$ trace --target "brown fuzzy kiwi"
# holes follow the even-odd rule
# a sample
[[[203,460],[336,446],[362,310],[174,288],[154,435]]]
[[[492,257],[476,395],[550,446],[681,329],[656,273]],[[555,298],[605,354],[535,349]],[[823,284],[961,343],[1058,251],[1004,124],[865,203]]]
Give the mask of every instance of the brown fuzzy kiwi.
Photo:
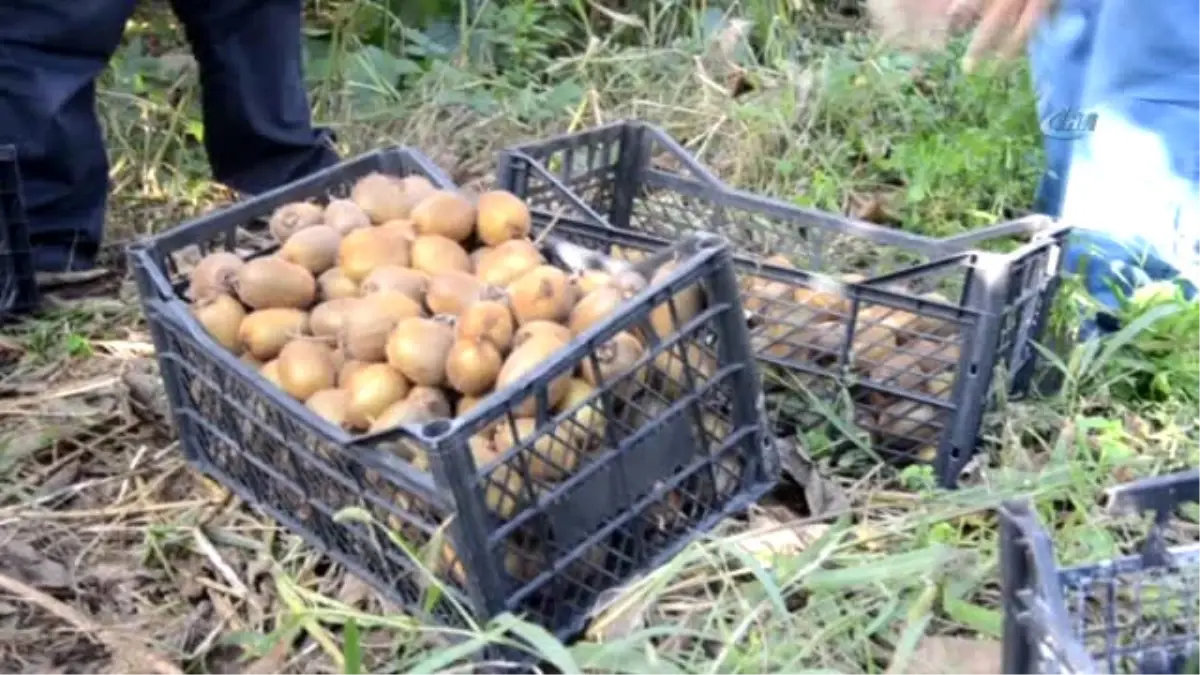
[[[399,321],[404,318],[420,316],[420,308],[408,297],[395,292],[381,292],[361,299],[351,307],[345,316],[343,328],[338,343],[349,358],[369,362],[377,362],[385,360],[388,337]]]
[[[239,337],[246,351],[258,360],[266,362],[276,358],[285,344],[292,340],[309,334],[309,315],[300,310],[284,308],[275,308],[252,312],[246,316],[240,324]]]
[[[567,324],[572,333],[577,336],[596,324],[613,315],[622,305],[628,297],[614,285],[607,285],[596,289],[581,298],[577,304],[571,309]]]
[[[660,338],[670,335],[693,318],[701,311],[703,304],[703,298],[698,284],[694,284],[674,294],[671,303],[664,303],[656,307],[650,314],[651,327]],[[678,266],[678,261],[671,261],[661,266],[654,274],[651,279],[651,284],[656,284],[666,279]],[[671,307],[674,304],[674,314]]]
[[[499,300],[481,300],[470,305],[459,315],[456,325],[456,336],[460,339],[482,339],[490,342],[503,354],[507,354],[512,345],[515,329],[515,321],[507,304]]]
[[[490,246],[496,246],[506,241],[528,237],[531,230],[531,214],[525,202],[512,193],[504,190],[491,190],[480,195],[477,206],[478,212],[476,230],[479,240]]]
[[[456,242],[448,238],[438,235],[420,235],[413,241],[411,251],[411,266],[415,269],[434,276],[447,271],[460,271],[469,274],[472,270],[471,261],[467,252]]]
[[[373,223],[378,224],[397,218],[407,217],[410,209],[409,202],[404,193],[404,187],[393,177],[377,172],[372,172],[359,179],[352,187],[349,197],[358,207],[364,211]]]
[[[327,301],[335,299],[355,297],[359,295],[359,288],[357,283],[345,276],[344,272],[339,267],[334,267],[322,274],[317,280],[319,300]]]
[[[694,343],[690,343],[683,347],[682,358],[679,344],[659,353],[653,360],[654,366],[663,374],[665,392],[670,396],[678,396],[692,385],[701,386],[715,374],[717,367],[716,359],[709,351]]]
[[[365,367],[372,364],[367,362],[349,358],[344,358],[338,374],[338,386],[343,388],[354,374]]]
[[[521,276],[545,263],[545,257],[531,241],[524,239],[514,239],[502,243],[494,248],[486,255],[480,258],[475,269],[478,277],[486,283],[497,286],[505,287]]]
[[[498,375],[503,361],[499,350],[491,343],[485,340],[457,339],[451,346],[447,354],[445,365],[445,377],[450,386],[461,394],[471,396],[480,394],[492,388]]]
[[[429,410],[438,418],[449,418],[452,414],[452,408],[446,394],[441,388],[417,385],[412,387],[405,399]]]
[[[279,376],[278,361],[273,359],[265,363],[260,369],[260,373],[269,383],[278,388],[282,388],[282,384]]]
[[[567,418],[570,422],[558,428],[565,428],[572,446],[581,451],[588,451],[592,445],[603,439],[606,426],[606,420],[602,408],[592,403],[579,408]],[[569,381],[566,393],[556,408],[556,412],[569,412],[590,399],[596,391],[594,387],[584,379],[573,378]]]
[[[638,339],[628,332],[622,332],[597,347],[595,354],[599,367],[598,373],[590,358],[582,360],[580,368],[582,378],[594,386],[610,383],[626,374],[644,353],[644,347]],[[644,376],[644,371],[639,371],[633,382],[640,381]],[[628,380],[624,384],[632,384]]]
[[[553,336],[540,335],[531,337],[513,350],[505,360],[497,378],[495,389],[499,391],[515,384],[521,380],[532,370],[562,349],[565,344]],[[552,381],[548,387],[548,401],[552,407],[558,404],[566,394],[570,378],[570,373],[565,373]],[[536,400],[534,396],[530,396],[513,408],[513,414],[520,416],[532,416],[536,414]]]
[[[814,288],[796,287],[793,292],[793,301],[797,304],[832,319],[843,317],[850,312],[850,298],[837,290],[825,290],[821,288]]]
[[[410,268],[393,265],[386,265],[375,269],[363,280],[359,287],[360,294],[364,296],[388,290],[401,292],[418,303],[422,303],[429,285],[429,279],[427,275]]]
[[[414,174],[397,180],[402,188],[409,206],[410,211],[431,194],[437,191],[437,188],[424,176]]]
[[[466,241],[471,235],[475,226],[476,210],[475,205],[464,196],[453,191],[439,190],[428,195],[414,207],[410,215],[418,235],[439,235],[460,243]]]
[[[487,246],[480,246],[469,252],[469,259],[473,269],[477,274],[480,267],[480,261],[495,250],[491,247]]]
[[[324,212],[324,224],[332,228],[343,236],[355,230],[367,228],[372,225],[369,215],[350,199],[333,199],[326,206]]]
[[[346,316],[353,307],[359,302],[359,298],[342,298],[323,302],[314,307],[310,313],[309,325],[311,334],[316,337],[327,339],[330,344],[335,344],[343,329]]]
[[[430,277],[425,299],[426,304],[432,313],[458,316],[469,306],[486,297],[494,297],[500,293],[499,289],[488,287],[476,277],[468,273],[456,270],[449,270]]]
[[[874,381],[907,390],[917,391],[921,386],[926,376],[919,367],[920,357],[912,354],[901,352],[893,352],[885,359],[873,365],[869,370],[869,376]]]
[[[359,284],[374,270],[384,266],[408,267],[411,257],[411,242],[395,231],[381,228],[354,230],[343,238],[339,247],[337,263],[347,277]]]
[[[537,438],[526,450],[530,475],[536,479],[544,481],[557,481],[563,479],[577,468],[581,453],[567,444],[558,441],[552,433],[546,433]],[[493,439],[496,454],[501,454],[534,436],[539,428],[536,420],[528,417],[517,417],[511,424],[503,423],[496,428]]]
[[[207,295],[192,306],[192,311],[199,322],[212,337],[225,348],[235,354],[240,354],[243,348],[240,333],[240,327],[246,316],[245,310],[239,301],[227,294]]]
[[[410,390],[411,384],[404,376],[385,364],[377,363],[364,366],[351,375],[343,387],[350,393],[347,408],[347,422],[351,428],[362,430],[371,428],[372,424],[383,415],[384,411],[397,402],[403,400]]]
[[[421,424],[442,418],[435,403],[427,400],[410,400],[406,398],[392,404],[377,417],[370,427],[372,433],[407,424]]]
[[[281,247],[278,254],[280,258],[304,267],[313,275],[319,275],[336,266],[342,235],[329,225],[316,225],[297,232]]]
[[[316,279],[306,268],[273,256],[249,261],[239,270],[235,283],[238,298],[246,305],[253,309],[287,308],[306,309],[312,305],[316,297]]]
[[[520,326],[514,334],[511,348],[516,349],[534,337],[544,336],[557,341],[564,345],[572,342],[573,336],[569,328],[559,323],[546,320],[535,320]]]
[[[582,298],[588,294],[600,288],[610,286],[613,281],[613,276],[607,272],[598,270],[585,270],[573,273],[570,277],[570,282],[576,287],[579,297]]]
[[[320,224],[323,220],[324,214],[322,207],[310,202],[293,202],[280,207],[273,212],[268,221],[268,229],[279,243],[284,244],[295,233],[308,227]]]
[[[454,416],[460,418],[467,414],[471,410],[479,404],[491,392],[489,391],[477,396],[461,396],[455,405]]]
[[[399,322],[388,338],[386,348],[387,362],[414,383],[427,386],[442,386],[446,378],[446,357],[453,342],[453,325],[440,317],[430,318],[408,318]]]
[[[301,338],[287,343],[280,352],[276,360],[282,389],[297,400],[304,401],[318,391],[335,387],[337,371],[334,361],[332,349],[321,342]]]
[[[323,419],[338,427],[346,427],[347,413],[349,401],[349,392],[343,389],[333,388],[327,388],[316,392],[305,401],[305,405]]]
[[[229,294],[234,292],[234,285],[238,272],[244,264],[243,260],[233,253],[225,251],[218,251],[207,255],[199,261],[190,276],[188,294],[193,301],[199,301],[209,297],[221,294]]]
[[[951,342],[943,343],[921,339],[908,343],[903,347],[906,351],[919,357],[920,368],[927,373],[937,373],[955,370],[960,357],[960,351],[958,345]]]
[[[566,320],[576,302],[575,289],[569,282],[567,274],[558,268],[548,265],[542,265],[527,272],[510,284],[507,289],[514,315],[520,325],[536,320],[545,320],[561,322]]]
[[[410,242],[418,236],[415,229],[413,221],[407,218],[401,218],[387,221],[377,226],[377,229]]]

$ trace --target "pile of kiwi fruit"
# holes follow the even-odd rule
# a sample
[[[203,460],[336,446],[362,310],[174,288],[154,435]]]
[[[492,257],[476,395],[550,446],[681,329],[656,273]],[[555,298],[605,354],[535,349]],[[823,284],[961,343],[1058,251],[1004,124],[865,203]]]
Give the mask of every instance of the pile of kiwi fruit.
[[[876,382],[939,399],[948,399],[955,381],[955,369],[959,356],[958,344],[953,339],[959,327],[947,321],[881,305],[866,304],[855,314],[855,334],[847,355],[853,372]],[[853,312],[850,296],[836,290],[802,286],[748,274],[740,282],[751,329],[751,343],[755,351],[784,360],[831,366],[837,361],[846,333],[846,323]],[[895,451],[911,453],[923,461],[931,460],[937,448],[938,408],[859,385],[851,392],[855,405],[853,420],[862,431],[871,434],[873,441]],[[937,292],[915,293],[905,286],[891,283],[889,290],[919,297],[925,301],[951,304],[945,296]],[[778,267],[796,269],[786,256],[774,255],[760,262]],[[852,272],[839,277],[843,283],[862,283],[866,277]]]

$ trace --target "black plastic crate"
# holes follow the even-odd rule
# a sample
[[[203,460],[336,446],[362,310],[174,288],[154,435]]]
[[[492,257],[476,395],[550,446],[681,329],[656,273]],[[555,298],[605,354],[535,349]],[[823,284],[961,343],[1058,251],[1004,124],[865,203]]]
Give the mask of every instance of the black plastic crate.
[[[397,175],[420,173],[446,188],[451,181],[416,152],[392,148],[355,159],[286,187],[192,222],[133,247],[130,253],[184,453],[195,465],[323,550],[415,613],[453,624],[510,611],[540,623],[565,639],[579,631],[599,594],[670,556],[701,533],[765,494],[776,483],[778,460],[771,444],[727,245],[715,236],[690,237],[673,250],[681,262],[671,274],[630,300],[627,309],[593,327],[535,369],[522,386],[490,396],[462,417],[356,437],[333,426],[269,385],[257,371],[217,345],[191,317],[183,295],[184,279],[173,259],[219,249],[264,253],[261,221],[282,203],[344,191],[352,181],[374,169]],[[548,410],[549,383],[573,371],[618,333],[642,327],[655,309],[674,312],[676,293],[699,287],[707,300],[703,310],[674,333],[648,346],[633,368],[598,387],[595,394],[568,410]],[[492,464],[477,467],[468,447],[470,437],[491,424],[516,433],[514,408],[531,397],[536,407],[532,432]],[[562,227],[554,240],[598,247],[610,233],[584,225]],[[430,458],[430,474],[404,459],[417,446]],[[436,583],[417,568],[415,558],[439,571]],[[564,477],[559,463],[579,465]],[[580,447],[592,448],[585,457],[573,452]]]
[[[1195,536],[1195,522],[1177,532],[1172,531],[1173,517],[1181,505],[1200,502],[1200,469],[1121,485],[1108,492],[1109,508],[1113,514],[1134,517],[1152,513],[1153,520],[1138,553],[1094,564],[1062,568],[1057,566],[1053,542],[1028,501],[1006,502],[1001,509],[1001,557],[1005,611],[1003,670],[1007,673],[1195,673],[1200,655],[1200,626],[1197,619],[1200,584],[1200,543]]]
[[[684,231],[716,231],[733,240],[754,351],[782,387],[805,389],[812,395],[776,415],[778,433],[800,433],[814,453],[842,457],[841,450],[855,445],[897,465],[932,461],[940,484],[951,488],[974,455],[983,414],[992,401],[994,372],[1000,367],[1010,396],[1027,391],[1037,359],[1031,341],[1041,333],[1056,289],[1060,247],[1067,231],[1046,217],[1029,217],[949,239],[934,239],[797,206],[727,187],[661,130],[641,122],[622,122],[511,148],[500,154],[498,184],[525,198],[546,219],[556,222],[587,222],[644,235],[644,248],[661,248]],[[767,257],[784,254],[792,268],[767,263]],[[1009,246],[1009,252],[977,250],[978,246],[996,247],[998,242]]]
[[[21,181],[15,146],[3,144],[0,148],[0,325],[38,308],[39,297],[34,270],[27,221],[21,193]]]

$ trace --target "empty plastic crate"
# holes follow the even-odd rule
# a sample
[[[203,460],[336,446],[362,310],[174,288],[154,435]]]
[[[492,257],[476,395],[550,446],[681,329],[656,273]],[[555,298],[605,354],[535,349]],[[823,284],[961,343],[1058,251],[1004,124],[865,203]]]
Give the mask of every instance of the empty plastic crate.
[[[1109,508],[1115,515],[1153,515],[1149,531],[1137,553],[1094,564],[1060,568],[1056,561],[1053,541],[1028,501],[1007,502],[1001,509],[1001,555],[1005,611],[1003,669],[1004,673],[1196,673],[1200,641],[1197,617],[1200,588],[1200,543],[1196,538],[1195,509],[1200,497],[1200,471],[1193,470],[1118,486],[1109,492]],[[1191,503],[1193,521],[1172,532],[1177,509]]]
[[[412,150],[393,149],[370,154],[187,224],[132,248],[130,253],[182,448],[192,463],[347,566],[386,595],[417,613],[455,624],[512,610],[566,638],[579,631],[600,594],[668,556],[729,515],[743,509],[773,487],[778,473],[727,245],[717,236],[690,237],[674,248],[675,271],[629,300],[625,308],[580,334],[571,344],[536,367],[520,385],[493,393],[461,417],[356,436],[328,423],[266,382],[256,369],[217,345],[190,315],[176,258],[224,248],[254,255],[269,251],[261,222],[283,203],[342,193],[367,171],[425,175],[441,187],[451,186],[445,175]],[[682,310],[674,298],[697,288],[707,300],[700,312],[672,332],[649,344],[627,373],[608,373],[595,391],[564,409],[550,409],[550,390],[585,362],[595,368],[620,332],[648,330],[648,318]],[[498,459],[480,466],[471,451],[473,437],[487,427],[520,439]],[[611,233],[589,226],[563,226],[554,240],[596,247]],[[429,473],[410,463],[415,448],[429,458]],[[436,582],[418,568],[417,559],[436,572]]]
[[[952,487],[974,454],[996,367],[1004,368],[1009,393],[1024,393],[1032,375],[1036,353],[1030,344],[1041,332],[1056,287],[1059,253],[1066,231],[1044,216],[1027,218],[948,239],[934,239],[793,205],[727,187],[661,130],[641,122],[624,122],[510,148],[499,155],[498,185],[521,196],[553,222],[586,222],[643,234],[660,247],[687,231],[717,231],[733,241],[755,351],[779,385],[808,392],[775,415],[780,434],[799,432],[816,455],[856,445],[896,465],[932,461],[940,484]],[[1008,253],[975,250],[976,245],[995,246],[1007,241]],[[771,264],[770,257],[784,253],[793,268]]]
[[[0,323],[5,323],[37,308],[38,294],[29,238],[28,225],[21,195],[21,182],[15,147],[9,145],[0,146]]]

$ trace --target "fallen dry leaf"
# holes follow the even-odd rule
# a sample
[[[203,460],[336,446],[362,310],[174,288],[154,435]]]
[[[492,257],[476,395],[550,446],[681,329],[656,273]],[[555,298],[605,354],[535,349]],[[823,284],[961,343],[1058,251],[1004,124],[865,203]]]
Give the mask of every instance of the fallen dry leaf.
[[[900,672],[908,674],[941,674],[982,675],[1001,673],[1001,645],[1000,641],[943,636],[926,636],[918,646],[905,668]]]

